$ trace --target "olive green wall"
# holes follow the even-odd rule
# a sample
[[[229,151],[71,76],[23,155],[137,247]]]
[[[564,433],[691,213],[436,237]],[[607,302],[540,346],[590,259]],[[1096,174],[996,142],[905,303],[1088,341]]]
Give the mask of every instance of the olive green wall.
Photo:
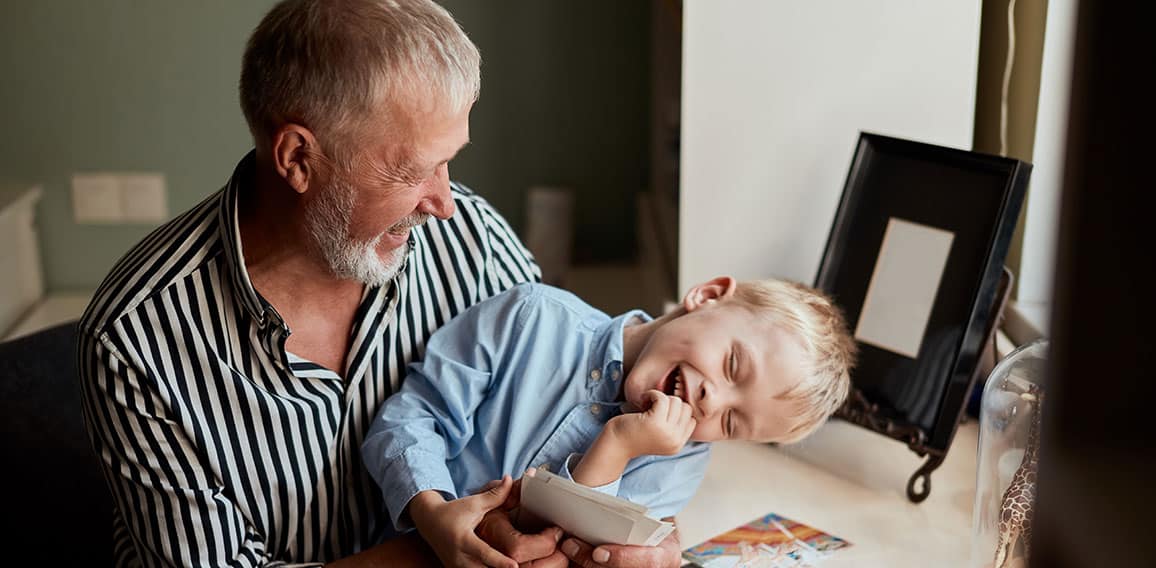
[[[250,145],[235,92],[243,43],[249,30],[272,2],[241,2],[217,0],[203,2],[106,0],[98,1],[68,0],[48,2],[0,2],[0,121],[4,133],[0,140],[0,177],[41,183],[45,191],[38,216],[46,286],[51,290],[88,289],[95,287],[118,257],[152,228],[144,225],[99,226],[74,224],[70,196],[71,174],[86,171],[161,171],[167,176],[169,211],[174,214],[194,204],[224,183],[234,163]]]
[[[119,256],[153,227],[78,225],[73,222],[69,184],[74,171],[162,171],[167,177],[170,215],[183,211],[220,187],[250,144],[235,92],[244,40],[273,1],[63,0],[52,2],[0,2],[0,178],[41,184],[45,189],[39,217],[46,284],[53,291],[94,288]],[[473,143],[451,166],[451,176],[485,194],[520,229],[526,189],[535,184],[567,185],[577,190],[576,260],[615,260],[633,255],[633,198],[647,184],[647,4],[643,2],[509,0],[497,1],[443,0],[483,52],[483,93],[472,117]]]
[[[1031,162],[1035,137],[1047,4],[1047,0],[1015,0],[1015,50],[1008,91],[1007,112],[1007,157]],[[1002,85],[1008,49],[1008,0],[983,0],[973,150],[998,155],[1001,149],[1000,132]],[[1019,275],[1023,244],[1024,220],[1027,210],[1025,202],[1013,239],[1006,264],[1015,275]],[[1031,199],[1030,185],[1026,201]]]

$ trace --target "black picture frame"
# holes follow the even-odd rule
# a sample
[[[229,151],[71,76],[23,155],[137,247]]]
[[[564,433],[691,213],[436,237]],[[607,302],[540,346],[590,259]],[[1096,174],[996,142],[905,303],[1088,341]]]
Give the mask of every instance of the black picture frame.
[[[908,481],[907,493],[910,500],[920,502],[930,493],[930,473],[941,464],[953,438],[975,380],[981,355],[992,337],[1011,283],[1011,274],[1004,266],[1029,180],[1032,165],[1023,161],[869,133],[861,132],[815,281],[815,287],[831,295],[845,313],[850,330],[855,334],[889,223],[894,219],[951,233],[944,266],[915,358],[858,339],[859,361],[852,373],[852,394],[836,416],[906,443],[918,455],[931,457]]]

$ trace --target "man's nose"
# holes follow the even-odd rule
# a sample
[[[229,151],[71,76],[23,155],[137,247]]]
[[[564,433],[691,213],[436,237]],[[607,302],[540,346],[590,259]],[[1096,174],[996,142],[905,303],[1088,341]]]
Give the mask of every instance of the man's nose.
[[[447,165],[439,166],[437,173],[427,181],[426,192],[418,209],[442,220],[451,218],[455,211],[455,206],[450,188]]]

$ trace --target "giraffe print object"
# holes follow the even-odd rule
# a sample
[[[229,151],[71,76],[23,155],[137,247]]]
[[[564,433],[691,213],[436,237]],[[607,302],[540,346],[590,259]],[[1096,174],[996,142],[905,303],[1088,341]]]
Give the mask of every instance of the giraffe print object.
[[[1036,406],[1030,427],[1027,444],[1021,463],[1003,496],[999,524],[999,539],[996,551],[995,568],[1008,568],[1017,543],[1022,540],[1024,561],[1029,558],[1032,526],[1032,515],[1036,489],[1038,439],[1040,426],[1043,397],[1042,389],[1032,383],[1025,392],[1020,395],[1022,399]]]

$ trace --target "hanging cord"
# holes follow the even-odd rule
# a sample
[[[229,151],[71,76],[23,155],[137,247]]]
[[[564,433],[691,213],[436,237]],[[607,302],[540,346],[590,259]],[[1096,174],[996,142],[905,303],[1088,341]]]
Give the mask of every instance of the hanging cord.
[[[1008,9],[1008,47],[1002,83],[1000,125],[1000,155],[1006,157],[1008,150],[1008,104],[1010,80],[1014,62],[1015,48],[1015,22],[1014,13],[1016,0],[1009,0]]]

